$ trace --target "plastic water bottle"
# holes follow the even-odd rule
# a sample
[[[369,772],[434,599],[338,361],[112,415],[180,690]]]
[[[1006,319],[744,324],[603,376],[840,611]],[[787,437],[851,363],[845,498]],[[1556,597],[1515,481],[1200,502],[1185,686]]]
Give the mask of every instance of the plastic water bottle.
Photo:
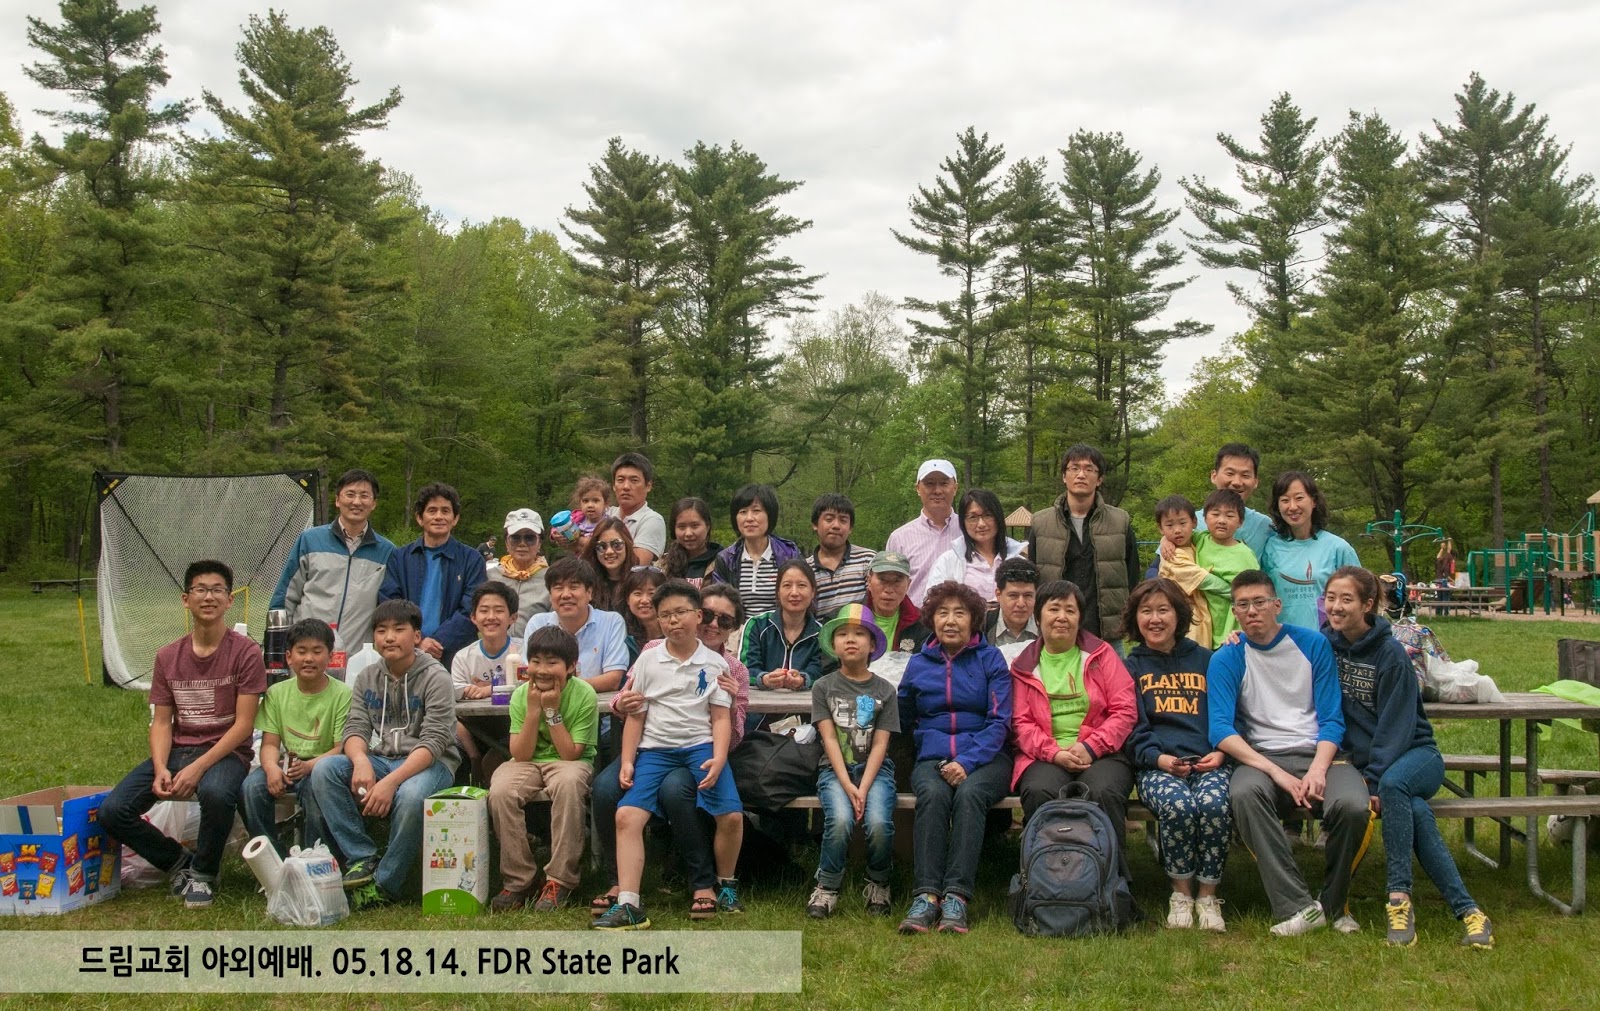
[[[369,666],[381,662],[382,657],[375,649],[372,642],[364,642],[361,650],[349,659],[343,673],[352,676],[357,676]],[[349,676],[339,678],[341,680],[350,680]],[[328,674],[333,675],[331,668]]]

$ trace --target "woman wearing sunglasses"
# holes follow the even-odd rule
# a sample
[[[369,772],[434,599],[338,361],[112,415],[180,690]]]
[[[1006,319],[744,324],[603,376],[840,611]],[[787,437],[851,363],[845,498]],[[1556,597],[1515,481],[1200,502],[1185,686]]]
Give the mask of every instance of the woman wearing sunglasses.
[[[627,574],[634,566],[634,541],[621,518],[607,516],[598,523],[581,557],[591,564],[600,577],[600,586],[593,598],[593,607],[623,614],[627,603],[622,591],[622,584]]]
[[[538,512],[528,508],[520,508],[508,513],[504,525],[507,554],[488,563],[486,579],[501,582],[515,589],[519,606],[510,633],[512,638],[523,639],[528,620],[532,615],[551,611],[551,602],[543,575],[548,565],[540,550],[544,523]]]

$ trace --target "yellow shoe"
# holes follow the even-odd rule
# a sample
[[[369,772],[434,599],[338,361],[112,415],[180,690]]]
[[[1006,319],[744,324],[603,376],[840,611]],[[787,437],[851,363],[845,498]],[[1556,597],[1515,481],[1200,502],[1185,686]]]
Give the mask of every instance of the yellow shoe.
[[[1491,919],[1479,908],[1475,907],[1462,917],[1465,933],[1461,943],[1475,949],[1488,950],[1494,948],[1493,928]]]

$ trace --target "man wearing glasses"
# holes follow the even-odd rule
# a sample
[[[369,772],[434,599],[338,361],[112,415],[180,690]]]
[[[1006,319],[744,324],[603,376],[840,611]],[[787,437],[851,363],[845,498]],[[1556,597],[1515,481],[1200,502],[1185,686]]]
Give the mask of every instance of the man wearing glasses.
[[[1092,445],[1076,444],[1064,453],[1061,472],[1065,491],[1050,508],[1034,513],[1028,539],[1028,557],[1037,566],[1039,586],[1058,579],[1070,580],[1083,591],[1087,604],[1080,625],[1113,645],[1120,653],[1123,636],[1122,611],[1132,587],[1139,581],[1140,571],[1136,537],[1127,512],[1106,502],[1100,492],[1107,466],[1102,453]]]
[[[336,630],[335,652],[355,652],[370,638],[371,618],[395,544],[373,530],[368,520],[375,508],[379,489],[377,478],[363,469],[352,469],[341,474],[334,487],[337,516],[331,523],[302,531],[286,563],[269,608],[287,610],[288,625],[308,617],[323,620]]]
[[[1326,638],[1316,630],[1279,623],[1280,604],[1269,576],[1259,569],[1244,570],[1233,582],[1230,602],[1244,635],[1214,652],[1207,673],[1210,740],[1237,764],[1230,781],[1231,804],[1238,833],[1255,857],[1274,917],[1273,936],[1295,936],[1322,928],[1332,919],[1335,929],[1348,934],[1360,928],[1346,910],[1350,879],[1370,834],[1369,795],[1362,775],[1339,754],[1345,730],[1336,665]],[[1320,899],[1313,899],[1280,823],[1299,808],[1321,818],[1327,831],[1325,880]]]
[[[191,562],[184,575],[183,605],[191,620],[191,632],[156,653],[149,700],[155,712],[149,730],[149,758],[127,775],[107,796],[98,815],[107,832],[170,877],[170,892],[191,909],[210,908],[217,883],[224,847],[233,825],[240,791],[254,753],[252,733],[261,695],[267,690],[263,652],[253,641],[228,627],[226,615],[233,602],[233,570],[218,560]],[[160,800],[198,801],[201,812],[199,832],[192,852],[140,817]]]

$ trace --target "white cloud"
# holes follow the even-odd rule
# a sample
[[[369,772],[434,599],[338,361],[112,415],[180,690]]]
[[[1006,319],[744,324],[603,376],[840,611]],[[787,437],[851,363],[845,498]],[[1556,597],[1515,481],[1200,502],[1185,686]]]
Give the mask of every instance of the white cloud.
[[[825,273],[823,308],[840,306],[867,291],[937,297],[943,290],[934,266],[896,244],[889,229],[906,225],[906,202],[916,183],[930,181],[962,128],[975,124],[1014,157],[1055,155],[1074,129],[1117,130],[1163,174],[1162,202],[1180,205],[1179,176],[1198,175],[1226,184],[1233,170],[1214,139],[1219,130],[1250,141],[1271,98],[1287,90],[1327,134],[1341,129],[1348,109],[1377,110],[1409,139],[1453,113],[1452,97],[1472,70],[1549,114],[1555,135],[1574,145],[1574,169],[1600,171],[1600,129],[1588,116],[1600,91],[1588,69],[1600,11],[1582,0],[1525,5],[1484,2],[1154,3],[1116,5],[816,2],[806,5],[668,2],[579,5],[355,0],[281,5],[295,24],[326,24],[344,47],[369,101],[396,84],[406,96],[388,131],[366,138],[370,152],[416,178],[429,203],[455,219],[513,216],[538,227],[555,228],[564,207],[581,202],[588,168],[610,135],[669,158],[696,142],[740,141],[785,177],[806,180],[787,209],[816,223],[786,249],[810,271]],[[232,0],[160,3],[173,96],[198,96],[203,87],[238,102],[234,50],[244,18],[265,8]],[[1245,321],[1219,274],[1190,264],[1197,281],[1173,300],[1173,314],[1214,323],[1217,334],[1170,348],[1168,385],[1181,388],[1194,362]],[[21,111],[25,130],[49,130],[32,109],[54,104],[19,69],[36,58],[22,33],[24,14],[56,20],[56,7],[39,0],[0,0],[0,85]]]

